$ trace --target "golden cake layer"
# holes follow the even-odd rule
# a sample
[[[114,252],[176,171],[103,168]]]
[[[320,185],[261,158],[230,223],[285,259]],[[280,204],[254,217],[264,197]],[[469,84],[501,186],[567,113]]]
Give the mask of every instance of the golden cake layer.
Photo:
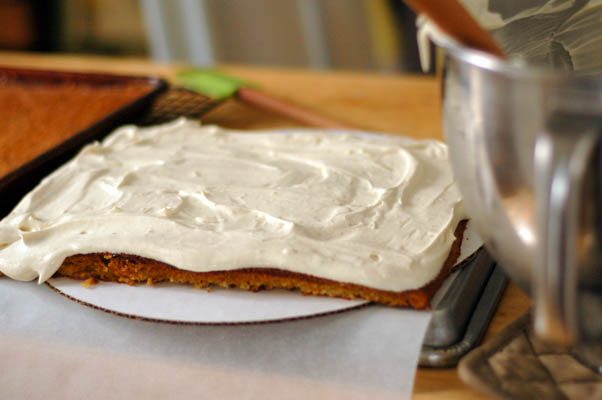
[[[409,307],[417,309],[429,309],[430,301],[445,279],[452,271],[460,254],[462,240],[467,221],[463,220],[457,227],[455,231],[456,240],[438,276],[424,287],[413,290],[398,292],[376,289],[356,284],[333,281],[308,275],[271,268],[250,268],[226,271],[198,272],[179,269],[165,263],[133,255],[104,253],[81,254],[68,257],[57,272],[56,276],[82,280],[93,279],[104,281],[117,282],[133,285],[142,283],[151,284],[166,282],[192,285],[199,288],[221,287],[257,291],[268,289],[279,289],[296,290],[307,295],[316,295],[349,299],[359,299],[395,307]]]

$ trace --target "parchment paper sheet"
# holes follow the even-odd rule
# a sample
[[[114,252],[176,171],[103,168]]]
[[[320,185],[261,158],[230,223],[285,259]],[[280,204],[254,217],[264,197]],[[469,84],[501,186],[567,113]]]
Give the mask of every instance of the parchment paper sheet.
[[[297,399],[330,398],[361,399],[397,399],[410,397],[420,348],[431,313],[374,306],[333,315],[288,322],[233,326],[190,326],[141,321],[116,316],[77,304],[55,293],[45,285],[0,278],[0,399],[233,399]]]

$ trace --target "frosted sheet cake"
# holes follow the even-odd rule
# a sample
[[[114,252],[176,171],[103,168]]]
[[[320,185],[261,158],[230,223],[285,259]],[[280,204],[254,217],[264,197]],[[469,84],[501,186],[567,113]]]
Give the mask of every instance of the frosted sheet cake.
[[[0,271],[15,279],[44,281],[54,275],[80,279],[92,278],[133,284],[169,281],[204,287],[213,285],[253,290],[274,288],[297,289],[304,293],[349,298],[360,298],[389,305],[424,308],[457,259],[464,225],[462,202],[449,166],[447,147],[438,141],[418,141],[400,137],[303,129],[280,131],[232,131],[180,118],[167,124],[144,128],[128,126],[117,129],[102,142],[88,145],[75,158],[46,178],[0,223]]]

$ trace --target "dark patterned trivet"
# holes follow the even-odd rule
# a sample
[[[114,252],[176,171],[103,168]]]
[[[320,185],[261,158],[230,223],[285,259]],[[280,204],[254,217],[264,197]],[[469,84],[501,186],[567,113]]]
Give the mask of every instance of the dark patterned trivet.
[[[531,330],[530,321],[532,315],[526,314],[513,323],[492,340],[468,354],[459,364],[459,374],[463,381],[479,390],[500,398],[525,399],[602,399],[602,375],[597,372],[602,346],[598,345],[591,345],[587,347],[573,348],[549,345],[535,338]]]
[[[193,119],[198,119],[219,104],[220,102],[193,91],[182,88],[172,87],[166,92],[162,94],[155,99],[151,108],[139,124],[144,125],[149,125],[167,122],[179,117],[185,117]]]

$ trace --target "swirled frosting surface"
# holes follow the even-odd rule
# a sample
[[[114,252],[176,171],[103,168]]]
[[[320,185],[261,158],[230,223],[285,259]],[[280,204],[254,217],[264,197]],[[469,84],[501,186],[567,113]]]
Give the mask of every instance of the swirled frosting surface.
[[[0,271],[15,279],[44,281],[54,274],[66,257],[76,254],[99,252],[126,253],[158,260],[182,269],[197,271],[228,270],[253,267],[270,267],[387,290],[400,291],[422,287],[438,274],[454,240],[453,230],[463,216],[461,197],[456,187],[448,161],[447,147],[438,141],[417,141],[390,136],[302,129],[279,131],[232,131],[181,119],[168,124],[145,128],[126,126],[115,131],[102,142],[88,145],[72,160],[43,180],[0,224]]]

